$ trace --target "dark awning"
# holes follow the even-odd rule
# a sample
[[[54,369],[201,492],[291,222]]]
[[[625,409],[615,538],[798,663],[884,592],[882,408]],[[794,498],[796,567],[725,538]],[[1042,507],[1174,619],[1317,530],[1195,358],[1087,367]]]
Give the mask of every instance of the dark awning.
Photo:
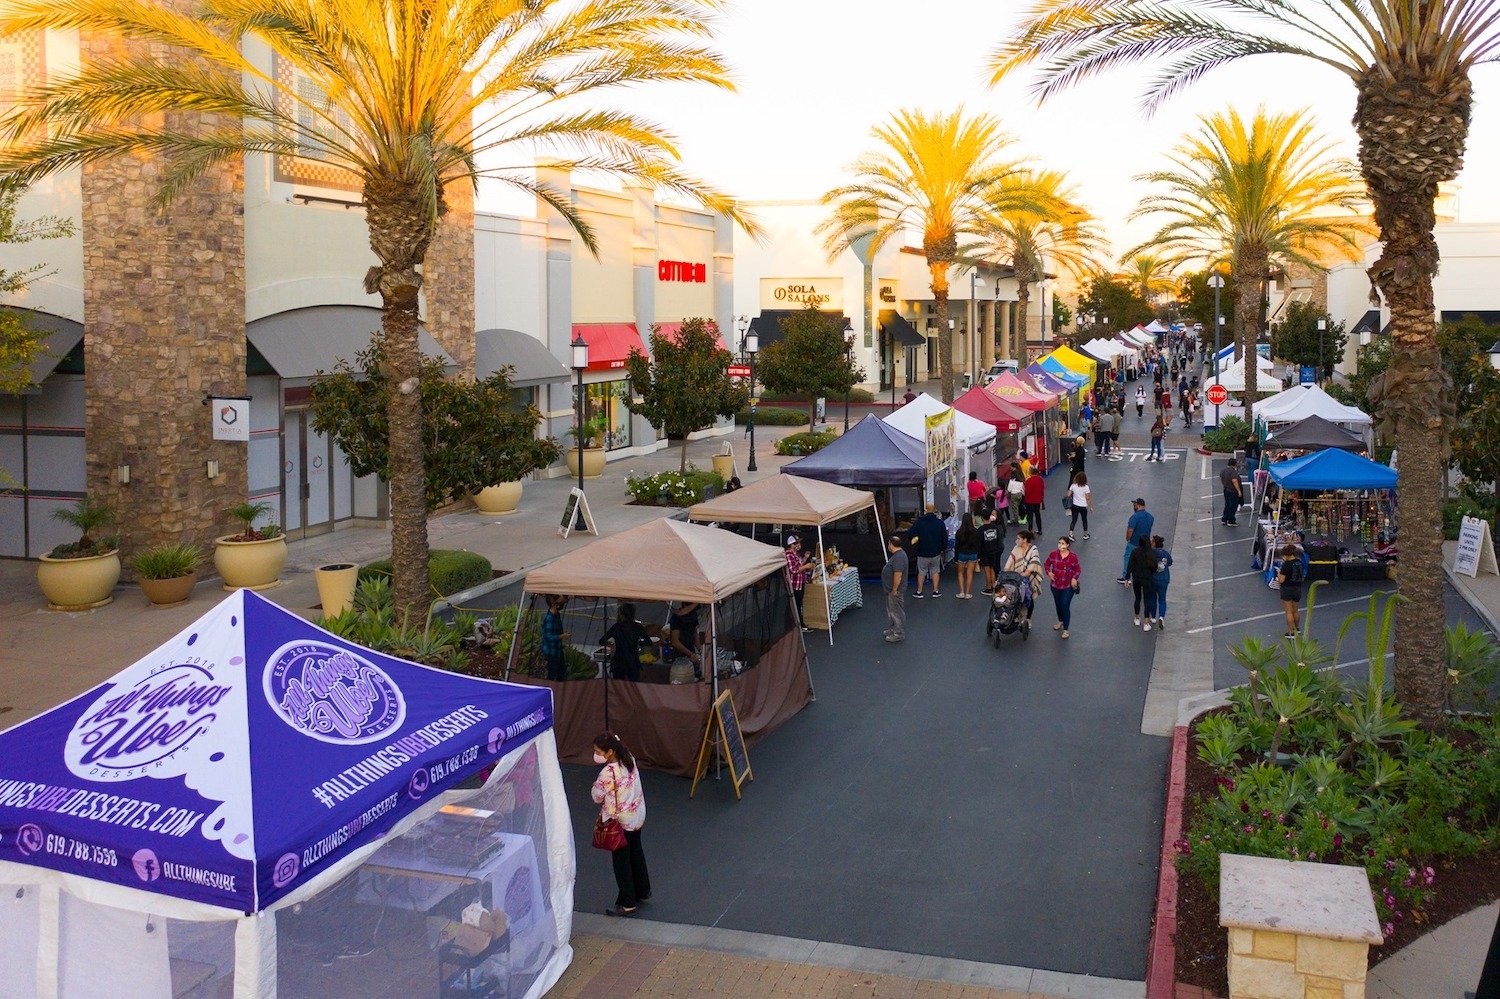
[[[476,378],[488,378],[504,365],[512,366],[511,384],[516,387],[526,387],[568,380],[571,376],[569,371],[547,348],[540,340],[521,331],[496,328],[476,332],[475,358]]]
[[[38,390],[41,384],[54,370],[58,365],[83,339],[84,329],[81,323],[46,313],[28,309],[6,306],[5,310],[22,316],[31,328],[45,336],[41,350],[28,367],[29,388],[22,390],[29,394]]]
[[[377,308],[341,305],[330,305],[298,309],[263,317],[247,324],[246,333],[249,340],[283,379],[311,378],[320,371],[331,372],[340,359],[355,364],[357,354],[368,347],[373,333],[381,329],[381,312]],[[424,356],[441,360],[445,366],[455,366],[455,362],[423,327],[418,329],[419,345]]]
[[[771,343],[778,341],[782,335],[781,325],[788,318],[806,310],[764,310],[750,320],[748,330],[757,333],[759,349],[763,349]],[[850,319],[841,312],[828,312],[820,311],[820,315],[836,318],[841,321],[841,328],[846,331],[851,329]]]
[[[1349,333],[1356,336],[1362,333],[1375,333],[1380,331],[1380,309],[1373,309],[1367,311],[1355,324]]]
[[[912,326],[910,322],[894,310],[881,310],[878,314],[878,323],[883,334],[888,334],[893,338],[893,342],[908,346],[920,346],[925,344],[926,338]]]

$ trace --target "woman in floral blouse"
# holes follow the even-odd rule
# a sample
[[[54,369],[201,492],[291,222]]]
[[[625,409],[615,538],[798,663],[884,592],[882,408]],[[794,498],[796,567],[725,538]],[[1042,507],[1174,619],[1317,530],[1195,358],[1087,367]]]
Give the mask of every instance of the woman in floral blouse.
[[[616,734],[605,732],[593,739],[593,760],[603,766],[591,790],[592,800],[600,805],[601,821],[616,820],[624,831],[625,845],[611,852],[613,868],[618,888],[616,903],[605,910],[606,916],[633,917],[639,903],[650,901],[651,893],[649,876],[641,842],[641,831],[645,818],[645,801],[635,759]]]

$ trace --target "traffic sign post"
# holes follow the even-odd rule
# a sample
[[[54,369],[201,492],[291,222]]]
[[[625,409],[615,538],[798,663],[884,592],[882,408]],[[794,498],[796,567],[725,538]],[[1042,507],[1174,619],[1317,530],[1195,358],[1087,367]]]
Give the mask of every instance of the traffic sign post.
[[[1219,429],[1221,424],[1219,407],[1228,400],[1228,392],[1222,384],[1215,383],[1206,390],[1205,397],[1208,402],[1215,406],[1215,430]]]

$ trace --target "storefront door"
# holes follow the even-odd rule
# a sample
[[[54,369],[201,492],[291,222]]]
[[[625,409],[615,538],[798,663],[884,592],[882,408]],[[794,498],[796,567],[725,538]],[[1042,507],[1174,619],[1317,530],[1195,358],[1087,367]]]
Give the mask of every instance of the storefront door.
[[[332,529],[334,518],[334,490],[332,468],[344,465],[340,457],[335,466],[335,448],[328,436],[313,431],[311,416],[306,408],[288,408],[283,416],[283,525],[291,541],[327,532]]]

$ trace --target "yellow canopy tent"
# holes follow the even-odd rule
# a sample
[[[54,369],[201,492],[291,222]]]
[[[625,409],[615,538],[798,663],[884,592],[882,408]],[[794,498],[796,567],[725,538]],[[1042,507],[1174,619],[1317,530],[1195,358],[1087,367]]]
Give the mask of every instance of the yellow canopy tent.
[[[1086,388],[1092,389],[1097,376],[1097,362],[1081,354],[1064,344],[1057,347],[1046,356],[1052,357],[1069,370],[1085,376],[1089,379]]]

